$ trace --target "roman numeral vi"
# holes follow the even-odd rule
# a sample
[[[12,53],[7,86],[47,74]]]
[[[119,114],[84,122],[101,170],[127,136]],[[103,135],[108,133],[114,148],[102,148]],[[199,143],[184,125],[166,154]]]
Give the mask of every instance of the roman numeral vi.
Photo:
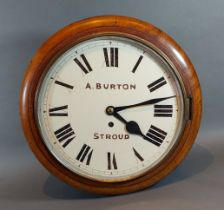
[[[113,153],[113,155],[109,152],[107,153],[108,167],[107,166],[108,170],[112,170],[112,169],[116,170],[117,168],[117,164],[115,156],[115,153]]]

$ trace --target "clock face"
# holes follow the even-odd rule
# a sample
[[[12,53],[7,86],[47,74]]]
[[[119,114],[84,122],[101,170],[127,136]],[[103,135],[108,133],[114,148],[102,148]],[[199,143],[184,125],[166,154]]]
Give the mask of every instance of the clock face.
[[[132,179],[157,166],[175,146],[182,132],[185,121],[184,96],[183,89],[177,75],[168,62],[152,49],[130,39],[110,36],[105,36],[83,42],[71,48],[56,59],[48,71],[40,85],[36,100],[37,118],[41,135],[48,149],[59,162],[71,171],[75,173],[90,179],[107,182],[114,182]]]

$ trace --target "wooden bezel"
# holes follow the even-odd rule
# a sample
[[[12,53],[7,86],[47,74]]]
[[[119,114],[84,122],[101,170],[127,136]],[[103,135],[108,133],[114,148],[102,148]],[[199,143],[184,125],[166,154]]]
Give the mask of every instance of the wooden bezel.
[[[150,24],[133,18],[121,16],[100,16],[79,21],[67,26],[49,38],[36,53],[28,67],[22,85],[20,99],[20,113],[23,129],[27,140],[33,152],[41,163],[53,174],[74,187],[91,192],[102,194],[122,194],[136,191],[147,187],[157,182],[166,176],[177,167],[184,158],[192,146],[199,128],[202,109],[202,102],[200,86],[195,70],[190,60],[178,44],[169,36],[154,26]],[[190,112],[191,116],[187,122],[182,134],[176,146],[162,162],[152,170],[145,173],[141,176],[131,180],[119,182],[111,183],[95,181],[82,177],[70,171],[57,161],[48,150],[41,137],[36,119],[35,108],[35,97],[37,93],[39,85],[49,68],[58,56],[73,46],[88,39],[108,35],[127,37],[139,41],[149,46],[153,46],[163,53],[176,69],[183,83],[186,94],[191,100]]]

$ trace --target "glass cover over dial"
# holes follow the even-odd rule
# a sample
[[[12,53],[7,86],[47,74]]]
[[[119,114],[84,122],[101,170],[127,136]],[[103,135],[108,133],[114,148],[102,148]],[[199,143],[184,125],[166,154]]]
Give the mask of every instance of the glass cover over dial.
[[[71,171],[87,178],[100,181],[109,182],[128,180],[138,176],[158,165],[168,154],[178,140],[184,125],[184,95],[182,85],[175,71],[162,56],[157,53],[155,49],[147,47],[139,42],[126,38],[106,36],[85,41],[69,49],[58,57],[48,71],[39,87],[36,103],[37,116],[41,135],[48,149],[59,162]]]

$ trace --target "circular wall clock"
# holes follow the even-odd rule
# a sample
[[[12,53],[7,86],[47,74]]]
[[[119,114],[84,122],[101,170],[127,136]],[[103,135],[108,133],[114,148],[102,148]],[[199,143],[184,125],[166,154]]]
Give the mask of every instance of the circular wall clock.
[[[35,54],[26,72],[21,91],[20,110],[23,128],[30,147],[38,159],[50,172],[75,188],[102,194],[121,194],[136,191],[147,187],[159,181],[176,168],[184,158],[193,144],[199,127],[201,115],[201,94],[199,82],[193,66],[188,57],[177,43],[169,36],[151,24],[133,18],[118,16],[102,16],[87,19],[68,25],[48,39]]]

